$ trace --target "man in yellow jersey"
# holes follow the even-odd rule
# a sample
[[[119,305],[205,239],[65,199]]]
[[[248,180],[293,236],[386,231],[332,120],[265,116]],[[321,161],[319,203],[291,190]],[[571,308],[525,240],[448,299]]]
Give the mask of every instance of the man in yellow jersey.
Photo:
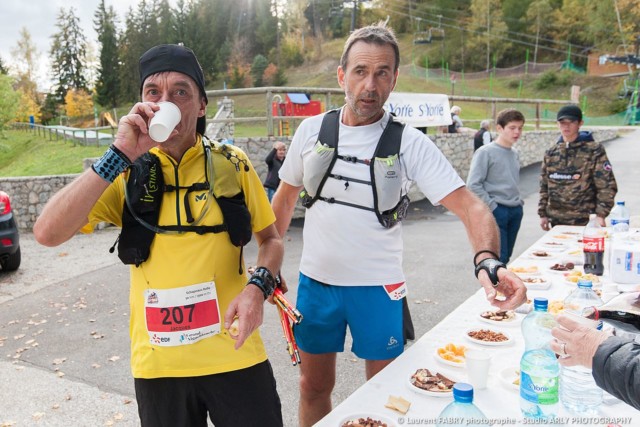
[[[55,195],[45,207],[34,227],[34,235],[41,244],[54,247],[68,240],[78,231],[90,232],[97,223],[104,221],[123,227],[117,249],[123,262],[131,264],[130,307],[131,365],[142,426],[207,426],[207,415],[216,426],[282,426],[281,407],[272,370],[257,329],[263,321],[263,302],[272,294],[283,257],[283,245],[274,225],[275,218],[259,178],[244,152],[235,147],[211,142],[204,138],[207,99],[202,70],[193,52],[181,45],[159,45],[146,52],[140,59],[141,100],[120,121],[114,143],[92,167]],[[159,143],[150,138],[149,123],[165,102],[173,103],[180,111],[181,119],[166,141]],[[254,235],[259,247],[256,271],[247,282],[241,249]]]

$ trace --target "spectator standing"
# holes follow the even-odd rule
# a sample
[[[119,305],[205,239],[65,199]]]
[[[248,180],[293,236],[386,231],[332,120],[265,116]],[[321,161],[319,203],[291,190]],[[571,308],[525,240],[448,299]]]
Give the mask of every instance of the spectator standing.
[[[397,82],[400,54],[396,36],[382,24],[358,29],[351,34],[346,42],[337,72],[338,83],[345,92],[346,105],[340,109],[304,120],[296,131],[280,173],[281,182],[271,204],[276,214],[278,232],[283,236],[290,223],[296,203],[301,196],[307,207],[303,232],[304,243],[300,267],[297,307],[306,317],[294,330],[301,353],[299,424],[310,427],[330,412],[332,391],[335,383],[337,353],[343,351],[347,326],[353,337],[352,352],[365,361],[366,377],[371,378],[403,352],[403,300],[406,294],[405,277],[402,268],[402,236],[401,221],[408,207],[406,193],[411,177],[432,202],[441,204],[462,219],[475,254],[476,274],[491,304],[507,309],[520,305],[527,296],[522,281],[498,260],[499,235],[494,219],[487,207],[467,189],[448,161],[427,136],[415,129],[398,123],[382,108]],[[395,153],[377,158],[378,146],[395,147]],[[496,301],[497,290],[507,295],[506,301]]]
[[[273,147],[265,159],[265,161],[268,167],[268,172],[264,183],[264,187],[267,193],[270,203],[280,182],[279,171],[286,156],[286,145],[280,141],[276,141],[273,145]]]
[[[614,205],[614,200],[617,193],[617,185],[611,164],[603,146],[594,140],[591,132],[579,131],[584,121],[581,109],[575,105],[568,105],[561,108],[557,115],[557,122],[561,135],[557,143],[546,151],[543,159],[540,182],[540,198],[538,207],[541,229],[547,230],[556,225],[587,225],[590,213],[595,213],[601,226],[605,226],[605,219],[609,214]]]
[[[483,120],[480,125],[480,129],[475,133],[474,138],[474,152],[484,145],[488,145],[492,140],[492,136],[490,130],[490,120]]]
[[[118,255],[130,268],[130,317],[131,365],[140,420],[143,427],[168,426],[207,426],[207,416],[213,424],[221,426],[282,426],[281,406],[273,373],[257,328],[262,324],[264,301],[273,291],[283,255],[283,245],[274,225],[275,219],[259,178],[244,152],[232,145],[212,143],[203,138],[206,122],[206,96],[203,71],[192,50],[180,45],[159,45],[148,50],[140,59],[140,100],[120,121],[114,143],[93,166],[53,196],[37,220],[33,230],[37,241],[47,246],[56,246],[71,238],[78,231],[91,232],[96,224],[103,221],[122,227],[118,245]],[[157,143],[149,137],[149,122],[160,108],[160,102],[173,102],[181,112],[180,121],[165,142]],[[254,233],[258,244],[257,269],[248,282],[243,268],[242,249]],[[237,334],[229,330],[235,317],[239,320]]]
[[[523,216],[523,201],[520,194],[519,185],[520,164],[519,155],[514,146],[522,134],[525,118],[521,112],[513,109],[507,109],[498,113],[496,124],[498,136],[494,143],[482,146],[473,156],[467,181],[468,188],[487,204],[496,219],[500,232],[500,261],[506,264],[510,259]]]
[[[450,110],[452,121],[448,128],[448,133],[457,133],[461,132],[461,128],[463,127],[463,123],[460,117],[461,109],[459,106],[453,106]]]

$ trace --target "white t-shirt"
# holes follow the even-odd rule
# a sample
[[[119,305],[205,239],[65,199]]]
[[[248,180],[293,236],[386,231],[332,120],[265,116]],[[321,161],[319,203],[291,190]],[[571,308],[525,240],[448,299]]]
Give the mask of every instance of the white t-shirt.
[[[300,271],[315,280],[333,285],[354,286],[395,284],[406,281],[402,270],[402,254],[403,246],[401,223],[390,229],[382,227],[374,212],[318,200],[306,212],[303,233],[304,240]],[[402,166],[404,188],[408,188],[411,181],[415,181],[420,189],[434,204],[464,184],[448,161],[428,137],[414,128],[406,126],[403,133],[400,154]],[[303,186],[304,160],[311,152],[316,142],[324,115],[318,115],[303,121],[295,133],[286,158],[279,172],[280,179],[294,187]],[[353,127],[344,125],[340,119],[338,151],[340,155],[348,155],[363,159],[372,159],[378,142],[390,116],[386,112],[382,119],[370,125]],[[370,185],[328,178],[321,192],[322,196],[373,208],[373,193]],[[369,166],[359,163],[349,163],[337,160],[333,169],[333,173],[367,181],[371,180]]]

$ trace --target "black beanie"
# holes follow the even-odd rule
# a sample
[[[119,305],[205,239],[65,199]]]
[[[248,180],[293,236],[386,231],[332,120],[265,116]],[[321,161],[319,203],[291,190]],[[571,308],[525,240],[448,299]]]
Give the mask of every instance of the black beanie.
[[[161,72],[172,71],[184,74],[192,78],[198,87],[207,105],[208,99],[205,90],[204,76],[203,71],[193,51],[190,49],[181,45],[169,44],[164,44],[153,47],[142,55],[139,62],[140,84],[141,95],[144,82],[148,76]],[[206,128],[206,115],[197,119],[196,131],[202,135],[204,135]]]

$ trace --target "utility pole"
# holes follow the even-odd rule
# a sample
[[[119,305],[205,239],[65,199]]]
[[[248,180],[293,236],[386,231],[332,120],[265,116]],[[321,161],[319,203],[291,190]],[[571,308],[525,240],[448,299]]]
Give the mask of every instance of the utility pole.
[[[350,29],[352,33],[355,29],[356,23],[356,15],[359,2],[359,0],[353,0],[353,6],[351,20],[351,27]]]

